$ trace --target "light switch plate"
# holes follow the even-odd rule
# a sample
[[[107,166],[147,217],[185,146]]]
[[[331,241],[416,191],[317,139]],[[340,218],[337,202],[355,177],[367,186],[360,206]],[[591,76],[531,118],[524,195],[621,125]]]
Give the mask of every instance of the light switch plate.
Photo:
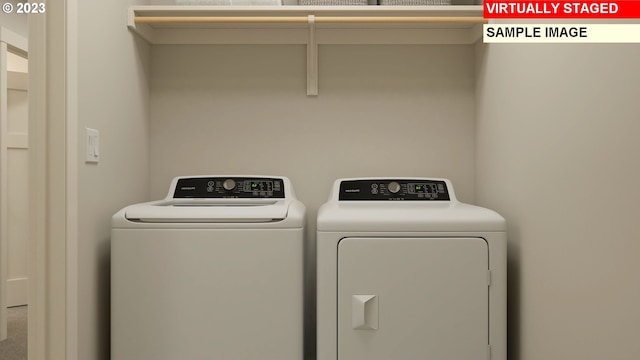
[[[99,163],[99,131],[95,129],[86,128],[86,158],[85,162],[90,163]]]

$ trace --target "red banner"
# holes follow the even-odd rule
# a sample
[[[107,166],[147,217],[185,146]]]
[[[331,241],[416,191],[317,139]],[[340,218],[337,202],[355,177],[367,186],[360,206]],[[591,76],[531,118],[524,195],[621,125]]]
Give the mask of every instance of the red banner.
[[[640,1],[527,1],[485,0],[483,6],[485,18],[491,18],[498,19],[503,18],[516,19],[531,18],[529,19],[552,18],[572,18],[595,19],[640,19]]]

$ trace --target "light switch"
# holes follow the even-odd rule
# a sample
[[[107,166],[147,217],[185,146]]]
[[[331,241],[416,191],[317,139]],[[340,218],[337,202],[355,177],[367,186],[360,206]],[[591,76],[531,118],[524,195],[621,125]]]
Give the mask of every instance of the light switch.
[[[85,162],[90,163],[98,163],[99,159],[99,131],[94,129],[86,128],[86,158]]]

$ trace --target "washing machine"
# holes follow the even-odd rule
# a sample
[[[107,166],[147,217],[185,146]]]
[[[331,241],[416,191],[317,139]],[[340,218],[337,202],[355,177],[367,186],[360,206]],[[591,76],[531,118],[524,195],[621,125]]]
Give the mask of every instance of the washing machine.
[[[406,359],[470,360],[506,360],[506,243],[505,220],[494,211],[457,201],[451,181],[444,179],[422,178],[356,178],[336,180],[329,199],[319,210],[317,222],[317,360],[373,360]]]
[[[190,176],[174,178],[164,200],[129,206],[116,213],[112,219],[111,258],[111,360],[197,360],[224,359],[301,360],[303,352],[303,254],[305,207],[296,198],[290,181],[285,177],[261,176]]]

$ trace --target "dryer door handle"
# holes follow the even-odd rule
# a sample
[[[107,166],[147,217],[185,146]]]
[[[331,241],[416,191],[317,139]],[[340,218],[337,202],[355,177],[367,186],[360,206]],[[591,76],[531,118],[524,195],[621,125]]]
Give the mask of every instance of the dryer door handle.
[[[362,330],[377,330],[379,325],[378,320],[378,299],[377,295],[352,295],[352,325],[353,329]]]

